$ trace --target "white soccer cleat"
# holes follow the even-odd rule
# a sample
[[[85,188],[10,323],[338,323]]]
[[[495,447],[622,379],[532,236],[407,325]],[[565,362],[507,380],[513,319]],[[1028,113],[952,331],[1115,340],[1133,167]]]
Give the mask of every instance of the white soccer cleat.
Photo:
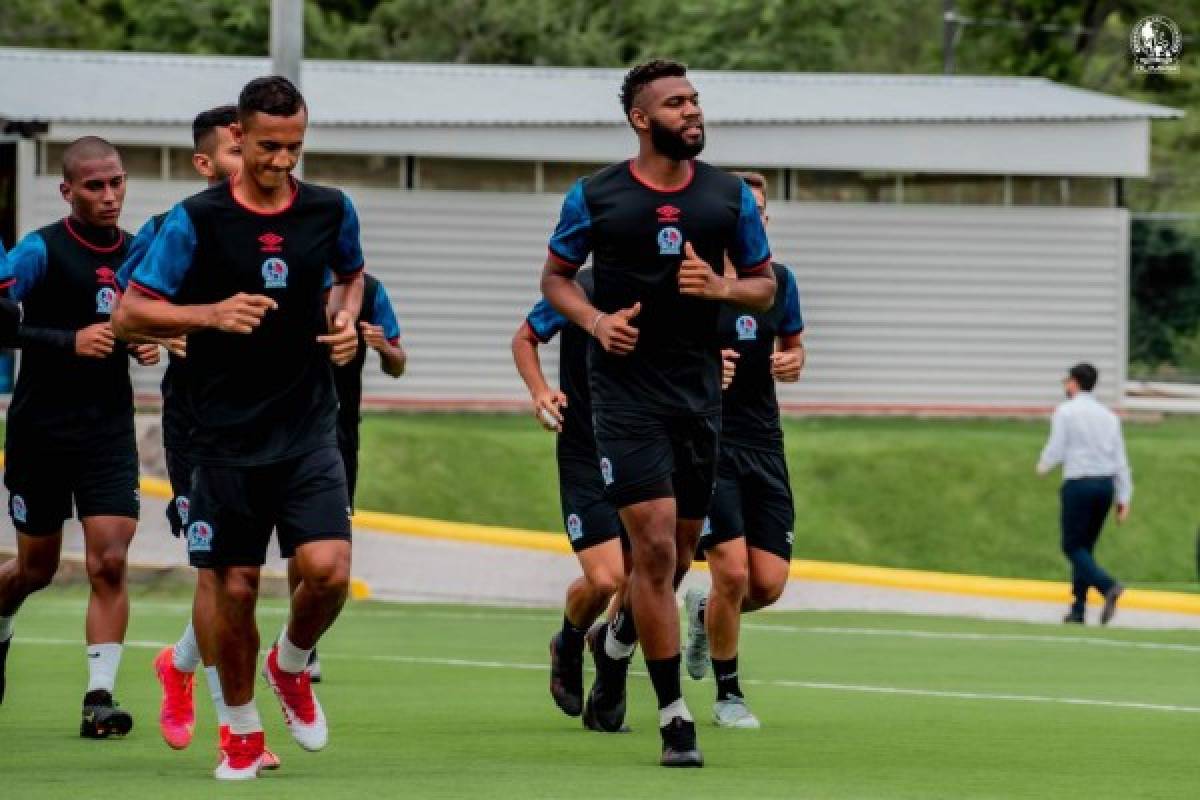
[[[714,722],[719,727],[741,729],[760,729],[761,725],[756,716],[751,712],[743,699],[736,697],[729,697],[728,699],[716,701],[713,707]]]
[[[243,735],[231,734],[227,740],[221,744],[220,750],[221,760],[214,772],[215,779],[226,781],[243,781],[256,779],[263,765],[265,746],[265,738],[263,732],[259,732]]]
[[[696,587],[687,589],[684,600],[685,612],[688,624],[688,637],[685,648],[684,657],[687,671],[691,678],[699,680],[704,678],[708,670],[710,655],[706,629],[700,618],[700,613],[707,601],[706,591]]]
[[[311,677],[306,670],[292,674],[279,669],[277,658],[278,649],[276,645],[268,654],[263,669],[263,676],[274,691],[283,711],[286,725],[296,742],[305,750],[318,751],[324,748],[328,741],[328,729],[325,715],[311,688]]]

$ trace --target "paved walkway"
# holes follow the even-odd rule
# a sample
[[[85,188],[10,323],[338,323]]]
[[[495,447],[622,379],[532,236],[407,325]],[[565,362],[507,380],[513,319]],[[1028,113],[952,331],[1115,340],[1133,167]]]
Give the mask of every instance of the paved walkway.
[[[359,529],[355,530],[354,575],[368,582],[374,598],[391,601],[464,603],[556,607],[562,603],[564,588],[579,573],[574,557],[544,552],[437,540]],[[1064,605],[984,598],[828,582],[792,580],[776,608],[783,610],[827,610],[876,611],[965,616],[1050,623],[1059,623]],[[133,563],[164,565],[186,564],[183,541],[170,536],[164,515],[165,501],[147,497],[143,498],[143,519],[131,553]],[[1200,629],[1200,616],[1128,610],[1120,612],[1114,624],[1124,627]],[[63,550],[77,555],[83,552],[81,530],[76,522],[69,522]],[[15,535],[6,514],[0,522],[0,549],[12,549]],[[708,573],[697,569],[689,577],[686,584],[708,584]],[[266,568],[282,571],[285,563],[274,552]]]

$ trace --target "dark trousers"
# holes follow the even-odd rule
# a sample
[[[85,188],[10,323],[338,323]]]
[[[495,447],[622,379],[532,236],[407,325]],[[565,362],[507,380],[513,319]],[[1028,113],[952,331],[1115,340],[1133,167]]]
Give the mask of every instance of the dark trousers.
[[[1073,610],[1081,612],[1085,609],[1088,587],[1095,587],[1102,593],[1106,593],[1116,581],[1096,563],[1093,552],[1114,499],[1114,483],[1112,477],[1071,479],[1064,482],[1060,491],[1061,507],[1062,551],[1071,564],[1074,601]]]

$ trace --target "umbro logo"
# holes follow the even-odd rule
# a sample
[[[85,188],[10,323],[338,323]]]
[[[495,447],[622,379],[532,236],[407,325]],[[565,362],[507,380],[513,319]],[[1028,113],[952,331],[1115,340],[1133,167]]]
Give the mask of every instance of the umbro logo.
[[[97,283],[99,284],[116,285],[116,272],[107,266],[102,266],[96,269],[96,275]]]
[[[277,253],[282,252],[283,237],[273,232],[267,232],[258,237],[261,247],[261,252],[268,253]]]
[[[670,204],[665,204],[655,209],[659,223],[674,223],[679,221],[682,211],[678,208]]]

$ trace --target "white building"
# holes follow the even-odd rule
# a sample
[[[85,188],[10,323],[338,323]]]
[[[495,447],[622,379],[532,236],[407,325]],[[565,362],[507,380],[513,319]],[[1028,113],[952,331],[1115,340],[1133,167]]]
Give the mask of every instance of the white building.
[[[781,394],[794,409],[953,411],[1035,410],[1052,405],[1065,367],[1084,358],[1100,367],[1105,398],[1116,402],[1125,376],[1129,215],[1121,206],[1121,179],[1147,174],[1150,120],[1181,116],[1174,110],[1072,88],[1041,79],[713,72],[692,73],[706,112],[711,163],[762,170],[771,181],[770,232],[774,254],[796,271],[809,332],[810,364],[804,381]],[[578,176],[633,154],[634,144],[617,102],[620,70],[365,63],[308,61],[302,78],[312,120],[305,161],[306,179],[346,187],[360,208],[369,269],[388,284],[411,354],[410,374],[396,383],[369,369],[366,390],[376,401],[397,405],[511,407],[525,400],[508,353],[509,337],[537,296],[538,275],[563,190]],[[190,121],[197,111],[234,100],[242,83],[269,70],[267,59],[78,52],[0,48],[0,235],[7,241],[65,213],[57,191],[59,158],[64,144],[85,133],[103,136],[120,146],[131,178],[124,224],[129,230],[198,188],[190,166]],[[155,375],[142,371],[138,388],[153,393]]]

